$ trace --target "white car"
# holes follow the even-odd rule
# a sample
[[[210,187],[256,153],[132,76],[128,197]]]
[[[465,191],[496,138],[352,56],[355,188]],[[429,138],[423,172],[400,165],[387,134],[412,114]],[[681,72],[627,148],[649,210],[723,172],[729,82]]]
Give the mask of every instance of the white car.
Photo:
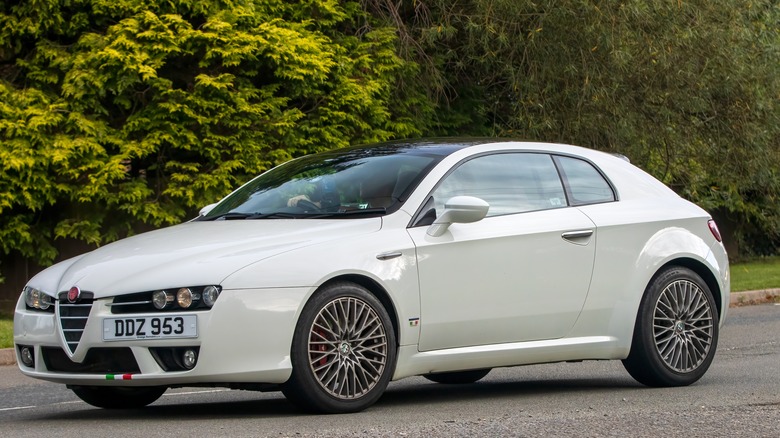
[[[131,237],[54,265],[30,279],[15,309],[14,340],[19,366],[24,375],[68,385],[85,402],[103,408],[138,408],[154,402],[170,387],[207,386],[280,391],[305,411],[336,413],[360,411],[377,401],[390,381],[420,374],[437,383],[472,383],[485,376],[491,368],[564,361],[619,359],[636,380],[650,386],[685,386],[698,380],[710,366],[729,301],[728,259],[715,223],[706,213],[621,157],[573,146],[509,141],[444,139],[395,142],[337,150],[293,160],[260,175],[189,222]]]

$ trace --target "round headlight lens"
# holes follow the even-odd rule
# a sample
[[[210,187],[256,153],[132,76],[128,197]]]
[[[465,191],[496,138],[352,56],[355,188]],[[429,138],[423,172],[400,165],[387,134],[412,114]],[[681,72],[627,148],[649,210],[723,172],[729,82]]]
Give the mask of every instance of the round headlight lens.
[[[34,299],[33,294],[35,290],[36,294],[38,292],[34,289],[29,287],[25,287],[24,290],[24,296],[25,302],[28,307],[33,307],[34,309]]]
[[[25,287],[23,291],[25,303],[28,307],[41,310],[47,310],[53,303],[53,299],[48,295],[37,289],[30,287]]]
[[[176,299],[179,306],[183,308],[188,308],[192,305],[193,301],[193,295],[192,291],[188,288],[180,288],[176,295]]]
[[[47,310],[53,303],[52,298],[48,295],[39,291],[39,304],[38,308],[42,310]]]
[[[208,286],[204,288],[202,295],[203,295],[203,302],[208,308],[212,307],[215,303],[220,294],[220,290],[214,286]]]
[[[154,292],[152,296],[152,301],[155,308],[159,310],[164,309],[169,301],[173,301],[173,296],[168,294],[165,290],[160,290]]]

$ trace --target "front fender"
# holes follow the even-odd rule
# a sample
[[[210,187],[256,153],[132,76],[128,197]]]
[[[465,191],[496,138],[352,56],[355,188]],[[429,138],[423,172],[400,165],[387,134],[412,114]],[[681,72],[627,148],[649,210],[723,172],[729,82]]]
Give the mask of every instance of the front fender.
[[[401,345],[416,344],[419,338],[419,326],[410,322],[420,317],[420,303],[415,249],[406,229],[388,227],[371,234],[330,241],[279,254],[239,270],[224,280],[222,286],[226,289],[278,288],[304,288],[308,291],[304,297],[296,314],[296,320],[304,305],[320,286],[335,278],[347,276],[360,276],[370,279],[384,289],[392,302],[397,317],[398,339]],[[397,256],[389,258],[378,256],[390,253]]]

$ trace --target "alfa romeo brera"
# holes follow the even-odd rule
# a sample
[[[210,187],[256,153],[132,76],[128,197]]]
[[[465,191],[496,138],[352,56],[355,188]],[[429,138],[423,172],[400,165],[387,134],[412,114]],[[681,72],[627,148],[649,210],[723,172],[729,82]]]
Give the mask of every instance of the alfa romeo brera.
[[[361,411],[377,401],[390,381],[416,375],[444,384],[472,383],[487,375],[491,368],[564,361],[619,359],[636,380],[650,386],[682,386],[696,382],[711,365],[729,297],[728,261],[717,227],[709,215],[621,157],[574,146],[509,141],[444,139],[405,141],[348,148],[298,158],[259,175],[187,223],[134,236],[59,263],[34,276],[25,287],[14,312],[14,342],[20,370],[27,376],[65,384],[86,403],[103,408],[140,408],[157,400],[169,387],[216,386],[279,391],[305,411],[336,413]]]

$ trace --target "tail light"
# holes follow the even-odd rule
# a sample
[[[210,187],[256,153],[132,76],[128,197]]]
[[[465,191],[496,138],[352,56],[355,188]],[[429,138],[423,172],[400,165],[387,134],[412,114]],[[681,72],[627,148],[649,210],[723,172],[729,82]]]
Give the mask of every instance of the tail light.
[[[714,237],[718,242],[722,242],[722,237],[717,225],[713,219],[708,220],[708,226],[711,232]]]

